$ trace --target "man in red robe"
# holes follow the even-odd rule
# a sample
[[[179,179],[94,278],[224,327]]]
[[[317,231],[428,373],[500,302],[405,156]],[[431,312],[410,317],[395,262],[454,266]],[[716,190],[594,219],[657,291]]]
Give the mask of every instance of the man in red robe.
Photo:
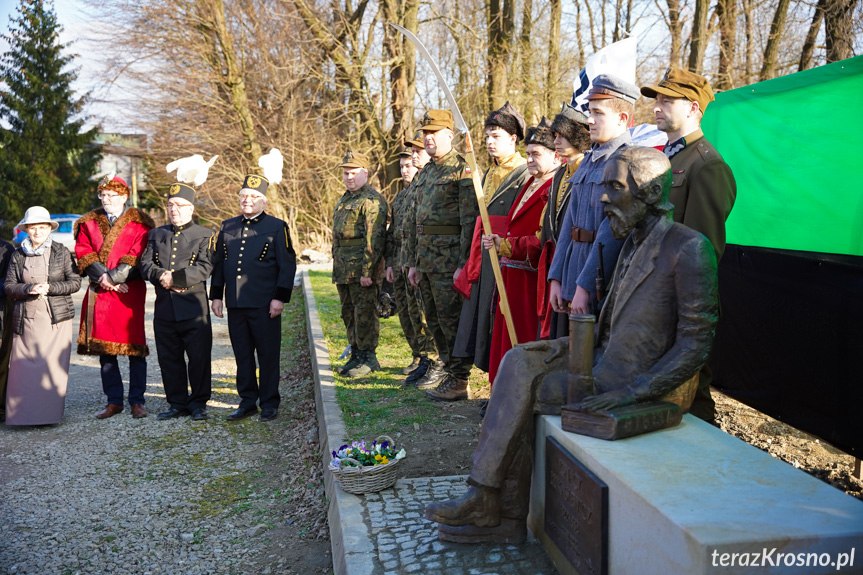
[[[128,398],[133,418],[146,417],[144,394],[146,387],[146,357],[149,353],[144,328],[146,285],[139,272],[139,260],[147,244],[148,231],[154,227],[153,219],[133,207],[125,206],[129,196],[129,189],[125,181],[118,177],[106,178],[99,184],[98,193],[103,206],[84,215],[75,223],[76,251],[79,273],[89,278],[89,286],[83,302],[77,352],[82,355],[99,355],[103,390],[107,398],[107,406],[96,417],[103,420],[123,411],[123,385],[117,355],[129,356],[130,378]]]

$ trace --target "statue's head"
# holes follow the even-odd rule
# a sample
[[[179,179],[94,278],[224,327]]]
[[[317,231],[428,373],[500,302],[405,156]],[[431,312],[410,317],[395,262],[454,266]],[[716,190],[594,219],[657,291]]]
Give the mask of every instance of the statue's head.
[[[668,195],[672,180],[672,173],[669,160],[660,150],[648,147],[629,146],[615,152],[606,164],[603,174],[603,183],[605,190],[601,198],[614,238],[621,239],[627,237],[634,229],[654,216],[667,214],[673,207],[668,201]]]

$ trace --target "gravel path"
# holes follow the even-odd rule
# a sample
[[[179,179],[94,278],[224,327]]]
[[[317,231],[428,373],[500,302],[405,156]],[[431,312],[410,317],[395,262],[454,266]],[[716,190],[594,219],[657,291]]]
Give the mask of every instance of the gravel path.
[[[307,399],[299,396],[305,411],[298,410],[286,395],[304,395],[283,377],[283,404],[279,420],[262,424],[257,417],[230,424],[223,419],[238,403],[234,382],[235,365],[227,335],[227,322],[214,317],[213,392],[208,422],[194,422],[187,418],[159,422],[154,415],[167,408],[152,339],[152,315],[146,317],[151,356],[148,360],[147,406],[149,418],[133,420],[128,410],[106,421],[93,418],[104,405],[97,358],[73,355],[65,414],[61,425],[23,428],[0,426],[0,573],[37,575],[91,573],[132,574],[281,573],[297,567],[291,547],[317,529],[316,541],[303,545],[319,557],[322,570],[330,564],[323,513],[296,515],[289,512],[299,496],[323,498],[319,472],[301,461],[299,468],[286,463],[285,448],[299,437],[313,453],[317,437]],[[121,371],[128,374],[128,363],[121,358]],[[147,309],[151,312],[153,293],[150,289]],[[75,298],[80,307],[83,291]]]

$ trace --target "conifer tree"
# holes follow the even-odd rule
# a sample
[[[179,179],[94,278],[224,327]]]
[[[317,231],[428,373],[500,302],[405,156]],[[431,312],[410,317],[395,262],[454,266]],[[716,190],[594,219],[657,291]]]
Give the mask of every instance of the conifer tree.
[[[96,172],[100,150],[91,144],[97,133],[96,127],[83,132],[84,119],[81,115],[86,96],[77,98],[71,86],[77,75],[77,70],[71,67],[73,56],[63,53],[67,47],[59,42],[60,26],[51,0],[21,0],[16,12],[11,19],[9,33],[2,36],[10,47],[0,58],[0,184],[0,218],[5,236],[30,205],[42,205],[53,213],[80,212],[90,207],[95,198],[95,183],[89,180]]]

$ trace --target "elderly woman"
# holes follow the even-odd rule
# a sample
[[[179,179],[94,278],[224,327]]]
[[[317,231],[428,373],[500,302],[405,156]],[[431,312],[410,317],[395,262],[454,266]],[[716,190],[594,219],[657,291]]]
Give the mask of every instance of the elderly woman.
[[[52,242],[50,235],[58,226],[44,207],[35,206],[28,209],[18,227],[27,230],[28,236],[12,256],[4,284],[4,292],[15,301],[12,320],[13,337],[6,402],[6,425],[39,425],[59,423],[63,415],[71,352],[74,306],[71,295],[81,287],[81,277],[74,271],[69,250],[61,244]]]

